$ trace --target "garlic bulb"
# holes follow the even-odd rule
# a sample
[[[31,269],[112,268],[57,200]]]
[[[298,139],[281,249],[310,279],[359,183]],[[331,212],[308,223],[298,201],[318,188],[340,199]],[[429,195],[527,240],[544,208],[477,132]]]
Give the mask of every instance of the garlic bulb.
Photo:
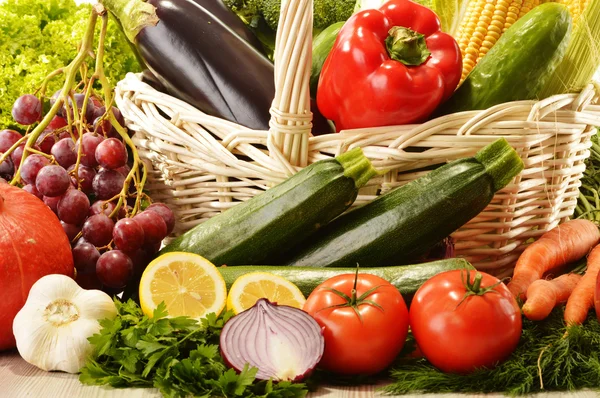
[[[93,348],[87,339],[100,330],[99,320],[105,318],[114,318],[118,313],[112,298],[100,290],[84,290],[71,278],[64,275],[52,274],[43,277],[34,284],[23,307],[17,314],[13,322],[13,330],[18,351],[22,358],[29,363],[45,371],[58,370],[77,374]]]

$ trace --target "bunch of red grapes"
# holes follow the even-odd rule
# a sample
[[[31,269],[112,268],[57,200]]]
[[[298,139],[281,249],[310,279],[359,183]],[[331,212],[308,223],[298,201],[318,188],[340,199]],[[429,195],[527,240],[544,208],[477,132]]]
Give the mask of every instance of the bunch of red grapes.
[[[106,109],[98,99],[92,98],[87,101],[85,112],[80,117],[85,127],[80,137],[78,130],[69,128],[67,112],[72,112],[73,104],[61,108],[37,140],[32,153],[20,164],[25,145],[24,141],[19,146],[13,147],[24,137],[15,130],[0,130],[0,155],[13,148],[12,152],[0,165],[0,177],[10,182],[18,169],[23,189],[41,199],[58,217],[71,243],[74,262],[77,272],[77,281],[85,288],[101,288],[112,293],[122,291],[128,283],[139,278],[144,269],[160,248],[161,242],[173,229],[175,221],[173,212],[165,204],[155,203],[131,217],[131,211],[139,194],[132,178],[125,192],[125,198],[120,209],[115,210],[130,171],[128,150],[120,135],[106,118]],[[13,106],[12,115],[17,123],[27,126],[37,123],[42,117],[42,103],[36,96],[28,94],[17,99]],[[77,109],[83,109],[85,95],[79,93],[72,95]],[[123,117],[117,108],[111,107],[111,111],[120,125],[124,126]],[[51,106],[61,92],[57,92],[50,101]],[[77,164],[79,150],[81,160]]]

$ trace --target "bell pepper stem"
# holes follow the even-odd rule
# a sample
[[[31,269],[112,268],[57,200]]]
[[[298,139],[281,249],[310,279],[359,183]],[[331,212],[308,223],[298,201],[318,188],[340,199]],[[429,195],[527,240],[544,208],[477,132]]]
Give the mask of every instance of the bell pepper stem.
[[[407,28],[399,26],[394,26],[388,31],[389,36],[385,39],[386,48],[391,59],[398,61],[408,66],[418,66],[425,62],[431,54],[427,46],[424,35]]]

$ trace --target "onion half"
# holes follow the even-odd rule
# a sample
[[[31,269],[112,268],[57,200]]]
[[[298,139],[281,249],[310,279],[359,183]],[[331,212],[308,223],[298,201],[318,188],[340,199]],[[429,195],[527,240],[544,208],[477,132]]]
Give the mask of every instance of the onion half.
[[[324,351],[324,339],[321,328],[317,322],[307,313],[299,309],[287,306],[280,306],[265,299],[259,299],[254,306],[232,318],[225,324],[220,337],[220,345],[222,356],[227,364],[238,371],[242,370],[246,364],[259,369],[255,377],[260,380],[269,380],[280,381],[284,380],[299,381],[307,377],[320,361]]]

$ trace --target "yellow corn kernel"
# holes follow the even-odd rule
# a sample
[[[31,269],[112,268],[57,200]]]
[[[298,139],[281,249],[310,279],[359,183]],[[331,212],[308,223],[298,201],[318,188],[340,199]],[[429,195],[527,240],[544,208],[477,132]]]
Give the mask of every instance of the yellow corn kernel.
[[[520,9],[518,16],[518,18],[520,18],[530,11],[536,6],[540,4],[540,0],[524,0]]]
[[[500,37],[516,20],[534,7],[540,4],[540,0],[470,0],[470,1],[455,38],[459,45],[463,59],[461,83],[483,56],[490,50]],[[578,0],[560,0],[564,1],[580,1]]]
[[[574,25],[577,24],[579,18],[583,13],[587,6],[588,6],[589,0],[557,0],[556,3],[564,4],[569,9]]]

